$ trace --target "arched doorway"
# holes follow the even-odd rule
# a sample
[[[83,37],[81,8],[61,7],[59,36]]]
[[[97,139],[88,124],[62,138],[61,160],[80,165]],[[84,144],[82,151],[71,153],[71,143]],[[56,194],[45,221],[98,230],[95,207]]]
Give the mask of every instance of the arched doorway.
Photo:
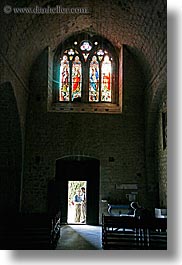
[[[67,221],[67,216],[68,212],[67,208],[68,202],[68,181],[87,181],[87,212],[86,217],[87,215],[86,224],[97,225],[99,224],[99,186],[100,180],[99,182],[100,170],[100,163],[98,159],[82,156],[71,156],[56,160],[56,174],[55,178],[56,194],[57,192],[56,198],[57,202],[56,203],[58,208],[61,212],[62,217],[62,221],[66,223]]]

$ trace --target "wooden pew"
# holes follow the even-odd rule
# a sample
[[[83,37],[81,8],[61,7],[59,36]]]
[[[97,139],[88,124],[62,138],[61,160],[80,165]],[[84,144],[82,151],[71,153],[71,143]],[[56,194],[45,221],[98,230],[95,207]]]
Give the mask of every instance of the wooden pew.
[[[140,220],[134,217],[130,216],[110,216],[102,215],[102,245],[103,249],[124,249],[133,250],[138,249],[136,250],[145,249],[167,249],[167,220],[165,219],[162,220],[158,218],[154,218],[149,221]]]
[[[140,239],[138,227],[138,219],[135,218],[130,216],[110,216],[102,215],[102,245],[103,249],[139,249]]]
[[[60,237],[61,220],[61,214],[59,211],[56,215],[52,216],[51,221],[51,228],[50,241],[50,245],[52,249],[55,249],[57,245],[57,243]]]
[[[167,218],[153,218],[152,220],[145,224],[141,224],[141,227],[146,227],[143,229],[144,233],[144,240],[145,244],[144,245],[146,249],[159,250],[167,250]]]

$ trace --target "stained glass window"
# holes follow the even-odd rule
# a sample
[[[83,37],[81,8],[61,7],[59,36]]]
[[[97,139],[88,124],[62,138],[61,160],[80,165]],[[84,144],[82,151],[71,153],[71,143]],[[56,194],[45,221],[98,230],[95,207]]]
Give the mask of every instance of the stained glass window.
[[[101,38],[94,37],[93,41],[84,39],[79,39],[72,38],[72,41],[68,41],[63,45],[64,49],[61,50],[60,56],[60,71],[59,94],[59,102],[71,102],[96,103],[113,103],[115,99],[114,92],[116,84],[116,78],[115,80],[116,72],[116,55],[113,56],[114,50],[110,44],[108,46],[107,41],[104,43]]]
[[[98,102],[99,100],[99,63],[96,56],[93,56],[90,64],[89,75],[89,101],[94,102]]]
[[[102,50],[98,50],[97,53],[99,61],[102,61],[104,53]]]
[[[68,58],[65,54],[63,57],[63,58],[60,63],[60,86],[59,101],[69,101],[70,82],[70,71]]]
[[[88,41],[83,41],[81,44],[80,49],[83,51],[90,51],[92,48],[92,46],[90,42]]]
[[[81,64],[79,57],[80,56],[76,56],[73,62],[72,67],[72,101],[77,100],[75,99],[81,98],[81,83],[82,85],[81,79],[82,79],[81,75],[82,71]]]
[[[59,97],[59,101],[74,101],[79,98],[81,98],[82,75],[82,65],[78,55],[77,56],[78,52],[75,50],[71,49],[65,51],[64,54],[68,54],[63,56],[63,58],[60,62],[60,86]],[[75,57],[73,56],[76,55]]]
[[[111,70],[111,62],[108,55],[105,55],[104,59],[102,63],[101,72],[102,75],[101,80],[101,101],[111,102]]]

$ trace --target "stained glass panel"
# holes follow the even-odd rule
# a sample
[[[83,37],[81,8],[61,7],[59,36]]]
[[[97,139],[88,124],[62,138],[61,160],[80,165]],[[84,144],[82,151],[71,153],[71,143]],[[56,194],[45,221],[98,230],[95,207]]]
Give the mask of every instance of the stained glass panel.
[[[97,53],[99,61],[102,61],[104,54],[104,53],[101,49],[97,51]]]
[[[68,52],[69,55],[74,55],[74,53],[73,49],[70,49]]]
[[[100,46],[98,41],[94,41],[84,40],[78,42],[75,39],[70,46],[66,45],[63,55],[60,62],[60,80],[59,97],[59,101],[64,102],[82,102],[81,98],[83,98],[85,102],[95,103],[102,102],[113,102],[112,93],[113,85],[115,81],[112,76],[112,68],[115,63],[111,57],[110,51],[106,49],[105,45]]]
[[[92,48],[92,46],[90,42],[88,41],[83,41],[81,44],[80,49],[83,51],[90,51]]]
[[[81,62],[79,58],[79,56],[76,56],[73,62],[72,67],[72,99],[70,100],[74,101],[79,100],[77,99],[81,98],[81,93],[82,77],[82,66]]]
[[[101,72],[101,101],[110,102],[111,102],[111,62],[108,55],[105,55],[104,59],[102,63]]]
[[[99,101],[99,63],[96,56],[93,56],[90,64],[89,73],[89,101],[91,102],[95,102]]]
[[[70,81],[69,64],[68,57],[65,55],[61,61],[60,66],[60,84],[59,97],[59,101],[69,101],[69,97]]]
[[[83,53],[83,55],[85,62],[86,62],[89,55],[89,53]]]

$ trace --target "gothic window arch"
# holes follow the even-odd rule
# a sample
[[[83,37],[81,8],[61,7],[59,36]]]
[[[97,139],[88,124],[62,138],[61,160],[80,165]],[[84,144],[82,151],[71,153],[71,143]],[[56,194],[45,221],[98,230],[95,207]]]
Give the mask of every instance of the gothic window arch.
[[[110,111],[115,107],[115,109],[120,107],[119,96],[119,51],[107,40],[100,36],[83,33],[81,34],[73,35],[60,44],[55,53],[53,65],[53,101],[57,109],[67,111],[81,111],[93,111],[97,112]]]

